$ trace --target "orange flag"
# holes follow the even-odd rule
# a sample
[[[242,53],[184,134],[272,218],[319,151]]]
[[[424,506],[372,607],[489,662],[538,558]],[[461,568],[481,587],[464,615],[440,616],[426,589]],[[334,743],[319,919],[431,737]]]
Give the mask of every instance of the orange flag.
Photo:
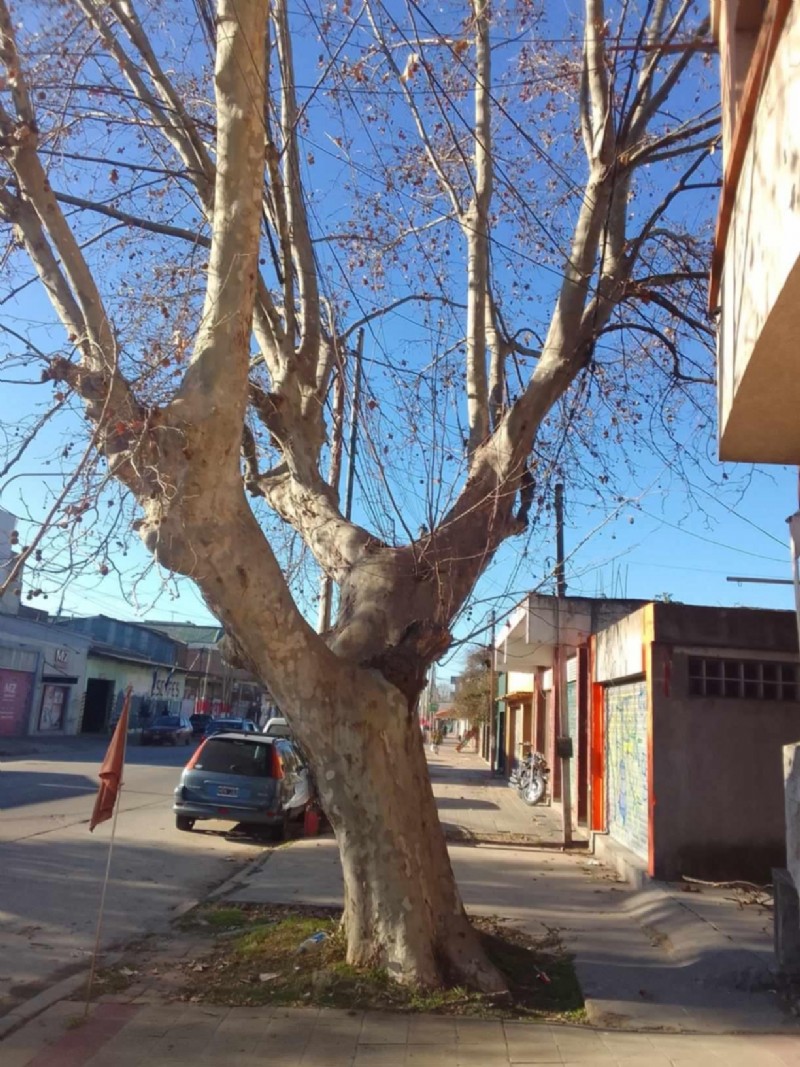
[[[90,832],[99,824],[112,818],[120,788],[125,755],[131,693],[131,686],[126,693],[121,715],[117,724],[104,760],[99,771],[100,785],[89,826]]]

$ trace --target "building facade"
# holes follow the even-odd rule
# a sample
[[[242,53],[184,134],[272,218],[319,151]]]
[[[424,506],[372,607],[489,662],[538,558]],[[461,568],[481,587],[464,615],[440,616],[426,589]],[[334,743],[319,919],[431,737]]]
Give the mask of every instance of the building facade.
[[[80,727],[81,733],[105,733],[118,718],[127,688],[132,690],[130,720],[132,729],[137,729],[158,714],[178,714],[184,711],[185,668],[181,665],[183,647],[181,643],[147,626],[100,615],[82,618],[57,618],[52,624],[63,633],[83,635],[89,642],[85,695]]]
[[[800,423],[796,416],[800,399],[800,376],[796,371],[796,340],[800,326],[800,188],[800,79],[797,74],[797,56],[800,49],[800,7],[791,0],[713,0],[712,11],[713,30],[719,45],[722,97],[724,177],[717,224],[710,290],[710,309],[719,312],[718,353],[719,446],[721,459],[777,463],[800,463]]]
[[[741,608],[727,609],[659,602],[643,604],[598,600],[593,607],[582,598],[536,598],[517,619],[518,625],[499,637],[496,732],[501,753],[497,769],[512,775],[525,743],[544,753],[551,767],[552,802],[561,808],[567,802],[572,823],[594,837],[597,852],[656,878],[673,879],[685,874],[704,879],[748,878],[768,882],[771,867],[784,864],[785,836],[782,765],[784,745],[800,735],[800,674],[794,613]],[[567,740],[571,758],[562,762],[560,741]],[[529,670],[523,670],[526,645],[530,656]],[[510,656],[516,670],[503,670]]]

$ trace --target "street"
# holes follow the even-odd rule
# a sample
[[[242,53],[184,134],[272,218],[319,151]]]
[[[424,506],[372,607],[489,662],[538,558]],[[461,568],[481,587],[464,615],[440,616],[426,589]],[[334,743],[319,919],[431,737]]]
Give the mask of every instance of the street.
[[[88,823],[97,789],[97,774],[109,739],[78,738],[23,758],[0,759],[0,1013],[81,966],[92,951],[112,824],[108,821],[89,833]],[[232,840],[225,834],[230,825],[210,822],[193,834],[177,832],[171,808],[172,792],[183,766],[195,748],[129,746],[101,937],[104,949],[160,929],[182,903],[202,896],[264,850],[264,845],[248,839]]]

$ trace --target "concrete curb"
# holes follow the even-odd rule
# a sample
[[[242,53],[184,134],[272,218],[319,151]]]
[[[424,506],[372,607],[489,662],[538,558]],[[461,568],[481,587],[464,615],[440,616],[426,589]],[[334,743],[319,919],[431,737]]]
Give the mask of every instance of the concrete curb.
[[[24,1002],[0,1019],[0,1040],[56,1003],[68,997],[88,981],[85,972],[72,975],[58,982],[48,989]]]
[[[263,856],[247,864],[243,870],[233,875],[220,885],[206,895],[203,901],[219,899],[237,890],[243,886],[245,880],[254,872],[261,869],[269,860],[276,850],[270,849],[265,851]],[[193,906],[203,902],[198,901]],[[186,912],[192,908],[186,908]]]

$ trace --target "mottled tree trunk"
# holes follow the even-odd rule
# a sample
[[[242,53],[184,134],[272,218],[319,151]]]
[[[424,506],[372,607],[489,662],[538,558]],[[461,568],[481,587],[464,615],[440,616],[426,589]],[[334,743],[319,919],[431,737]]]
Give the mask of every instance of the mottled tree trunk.
[[[490,993],[505,989],[503,978],[489,963],[461,903],[438,817],[416,715],[406,714],[334,730],[335,742],[317,763],[321,797],[336,834],[345,879],[345,919],[348,961],[355,964],[385,966],[397,979],[430,985],[461,984]]]

